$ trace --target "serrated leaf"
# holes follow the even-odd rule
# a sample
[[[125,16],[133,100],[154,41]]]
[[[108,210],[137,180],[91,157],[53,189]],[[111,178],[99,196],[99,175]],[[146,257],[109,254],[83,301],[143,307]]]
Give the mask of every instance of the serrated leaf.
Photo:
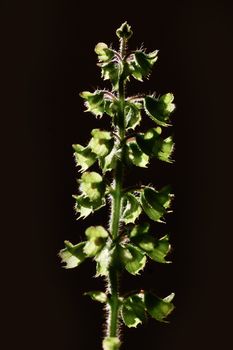
[[[155,98],[150,96],[145,97],[144,101],[144,105],[145,111],[150,118],[159,125],[163,126],[165,127],[171,125],[167,122],[169,122],[169,118],[171,113],[173,112],[175,108],[175,104],[173,103],[172,102],[174,98],[173,94],[169,93],[167,93],[159,98]]]
[[[107,301],[107,297],[105,293],[100,291],[88,291],[90,292],[85,292],[84,295],[90,296],[92,300],[97,301],[101,303],[106,303]]]
[[[134,103],[126,102],[125,108],[125,112],[126,128],[129,129],[135,129],[135,127],[139,125],[141,120],[141,114],[140,109],[141,105],[137,103]]]
[[[171,155],[174,149],[174,144],[173,140],[171,136],[163,140],[160,136],[161,132],[161,128],[157,127],[149,130],[144,134],[137,134],[136,136],[136,140],[138,145],[143,152],[152,157],[156,157],[161,160],[164,161],[171,163],[173,162],[170,158]]]
[[[93,93],[92,93],[88,91],[81,92],[80,95],[84,100],[85,98],[85,105],[87,109],[86,112],[90,112],[96,116],[97,117],[102,117],[102,116],[105,111],[105,105],[104,92],[102,91],[97,90]]]
[[[145,293],[145,305],[147,310],[150,315],[158,321],[168,323],[168,321],[163,320],[174,310],[174,306],[171,302],[174,296],[174,293],[163,299],[162,299],[151,293],[146,292],[148,293]]]
[[[146,257],[144,253],[140,249],[135,246],[131,244],[127,244],[124,246],[120,245],[119,250],[119,256],[126,270],[130,273],[134,275],[136,275],[145,267],[146,261]]]
[[[96,172],[85,172],[81,177],[80,181],[79,179],[80,184],[80,188],[81,192],[93,202],[99,201],[103,196],[105,191],[105,184],[104,184],[102,176]]]
[[[129,193],[127,194],[126,194],[124,198],[126,201],[126,205],[123,212],[122,216],[122,220],[125,224],[134,223],[135,221],[139,216],[142,210],[140,205],[137,199],[133,194]]]
[[[86,242],[82,242],[77,244],[78,245],[73,245],[71,242],[67,241],[65,241],[65,248],[61,250],[60,249],[59,256],[61,259],[62,263],[63,263],[67,264],[63,267],[67,269],[78,267],[86,258],[86,254],[85,256],[83,249],[85,245]]]
[[[101,226],[90,226],[90,227],[86,229],[85,233],[88,239],[83,249],[85,254],[89,257],[93,257],[102,249],[105,244],[106,240],[108,236],[108,232]]]
[[[101,129],[93,129],[91,133],[92,137],[93,136],[88,145],[88,146],[94,154],[95,154],[99,157],[103,157],[109,154],[112,149],[114,142],[111,132],[105,131],[99,130]]]
[[[153,260],[160,263],[170,263],[170,261],[165,260],[166,257],[169,252],[171,247],[169,241],[168,236],[166,235],[159,239],[157,239],[151,235],[149,234],[142,234],[131,238],[133,243],[139,247],[142,250]]]
[[[145,321],[146,317],[145,313],[144,296],[143,294],[135,294],[123,300],[123,304],[121,312],[122,319],[126,326],[130,327],[129,328],[133,327],[137,327],[137,326]]]
[[[158,50],[156,50],[152,52],[147,54],[147,53],[141,50],[137,50],[135,53],[130,56],[129,56],[128,60],[129,68],[133,77],[139,81],[143,81],[143,78],[148,78],[151,72],[152,68],[158,57],[157,54],[158,54]]]
[[[163,143],[162,143],[160,151],[158,153],[158,158],[163,161],[165,161],[171,163],[174,161],[170,159],[170,158],[174,150],[174,144],[173,139],[170,135],[168,138],[164,139]]]
[[[141,196],[141,202],[143,209],[150,219],[161,222],[161,220],[160,220],[166,212],[166,210],[170,205],[172,196],[169,191],[170,186],[165,186],[164,188],[159,191],[157,191],[153,188],[147,187],[142,191]]]
[[[72,145],[72,146],[75,152],[74,153],[74,154],[76,165],[81,167],[80,171],[83,172],[87,170],[88,168],[94,164],[96,160],[96,156],[89,147],[82,147],[84,146],[77,144]]]
[[[129,140],[131,141],[127,142],[127,147],[126,152],[127,150],[127,156],[130,161],[135,165],[141,167],[147,167],[147,165],[149,161],[149,157],[143,152],[141,150],[138,146],[136,142]]]
[[[81,218],[85,218],[84,219],[92,213],[93,211],[92,205],[89,198],[88,198],[83,195],[73,195],[73,198],[75,198],[75,202],[74,209],[77,214],[79,214],[79,219]]]
[[[105,339],[104,337],[103,344],[103,350],[119,350],[120,348],[121,343],[119,339],[116,337],[106,337]]]
[[[140,72],[141,76],[141,79],[138,80],[140,80],[144,77],[146,77],[147,78],[151,72],[152,67],[153,65],[156,61],[158,57],[157,56],[158,50],[155,50],[154,52],[147,54],[145,52],[141,51],[136,51],[134,55],[135,55],[135,63],[136,63],[135,67],[135,71],[137,71],[137,74],[136,79],[138,79],[138,75]],[[133,73],[134,78],[135,77],[135,73]]]
[[[78,218],[78,219],[82,218],[84,219],[89,215],[95,211],[99,209],[105,205],[105,198],[101,198],[101,199],[95,201],[91,201],[88,197],[85,197],[85,195],[73,195],[72,197],[76,199],[74,207],[76,213],[80,215]]]

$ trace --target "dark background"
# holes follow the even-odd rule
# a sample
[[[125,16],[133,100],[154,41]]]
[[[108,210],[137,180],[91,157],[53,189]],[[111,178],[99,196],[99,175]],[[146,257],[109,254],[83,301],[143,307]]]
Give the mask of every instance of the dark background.
[[[1,117],[4,165],[1,171],[5,176],[2,194],[3,211],[2,220],[6,224],[2,234],[2,264],[4,275],[1,289],[6,292],[3,298],[5,349],[21,348],[28,349],[101,349],[101,341],[103,314],[101,305],[82,296],[83,292],[104,287],[102,280],[93,278],[94,264],[86,263],[74,270],[67,271],[61,268],[57,253],[63,246],[63,239],[79,242],[87,225],[106,223],[107,213],[103,210],[85,221],[75,221],[72,194],[77,192],[76,178],[78,173],[74,165],[71,144],[88,142],[90,129],[107,126],[107,117],[98,122],[92,115],[84,114],[79,91],[109,86],[101,81],[94,51],[95,44],[100,41],[117,45],[115,31],[125,19],[130,23],[134,32],[130,45],[134,48],[143,44],[148,50],[159,49],[159,57],[150,80],[142,84],[134,82],[128,92],[153,91],[164,93],[170,91],[174,93],[177,109],[173,116],[176,150],[174,155],[176,162],[172,165],[153,161],[148,171],[132,169],[128,175],[131,183],[141,180],[159,186],[171,183],[175,191],[174,213],[169,216],[166,226],[155,225],[155,230],[171,233],[173,265],[149,264],[141,277],[137,278],[125,275],[122,281],[123,290],[140,287],[154,288],[161,297],[176,291],[175,309],[168,326],[152,320],[135,330],[123,329],[124,349],[216,349],[227,349],[231,347],[231,313],[232,301],[230,286],[232,277],[231,246],[232,242],[231,213],[231,190],[232,182],[230,174],[232,129],[232,82],[231,78],[232,46],[232,7],[228,1],[146,1],[135,3],[126,1],[104,2],[56,1],[6,1],[1,3],[1,28],[3,99],[4,112]],[[145,126],[152,126],[147,119]]]

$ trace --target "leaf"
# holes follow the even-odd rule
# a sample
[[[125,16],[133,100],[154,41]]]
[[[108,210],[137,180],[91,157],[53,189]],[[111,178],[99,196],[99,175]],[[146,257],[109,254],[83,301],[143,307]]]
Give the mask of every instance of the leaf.
[[[127,156],[130,161],[135,165],[141,167],[147,167],[147,165],[149,161],[149,156],[144,153],[140,149],[135,141],[131,141],[127,142]]]
[[[144,299],[144,295],[142,294],[135,294],[123,300],[123,304],[121,312],[122,319],[126,326],[130,327],[129,328],[133,327],[137,327],[138,325],[139,324],[144,322],[146,318],[145,311]]]
[[[132,238],[137,237],[143,235],[147,233],[150,227],[150,224],[146,222],[144,223],[142,223],[134,226],[130,233],[130,237]]]
[[[118,152],[119,154],[119,152],[115,146],[114,145],[111,151],[107,156],[103,157],[99,157],[99,165],[103,172],[103,173],[107,173],[105,172],[110,171],[115,168],[116,164],[117,158],[119,158]]]
[[[72,146],[75,152],[74,153],[74,154],[76,165],[81,167],[80,171],[83,172],[87,170],[88,168],[94,164],[96,160],[96,156],[89,147],[82,147],[84,146],[77,144],[72,145]]]
[[[96,265],[96,277],[103,276],[108,276],[109,271],[109,265],[111,264],[113,251],[110,247],[110,242],[109,243],[108,240],[103,248],[94,258],[97,264]]]
[[[109,48],[107,44],[100,42],[95,47],[95,52],[97,53],[99,62],[106,62],[112,59],[114,56],[115,55],[113,50],[110,48]]]
[[[87,109],[85,112],[90,112],[96,116],[96,117],[100,116],[101,118],[105,111],[105,105],[104,92],[102,91],[97,90],[93,93],[92,93],[88,91],[81,92],[80,95],[84,100],[85,98],[85,105]]]
[[[141,150],[148,155],[156,157],[161,160],[164,161],[171,163],[174,161],[170,159],[170,157],[174,149],[174,144],[173,140],[171,136],[163,140],[160,136],[161,132],[161,128],[157,127],[149,130],[144,134],[137,134],[136,136],[136,140]]]
[[[167,93],[159,98],[155,98],[150,96],[145,97],[144,101],[144,105],[145,111],[149,117],[159,125],[166,127],[166,126],[170,126],[170,124],[168,124],[170,114],[174,111],[175,107],[175,104],[171,102],[173,101],[174,97],[172,93]]]
[[[143,77],[148,78],[151,72],[152,68],[158,57],[157,54],[158,54],[158,50],[156,50],[148,54],[140,50],[139,50],[135,52],[134,56],[134,60],[133,67],[134,69],[132,73],[133,77],[141,82]]]
[[[84,246],[86,242],[82,242],[77,244],[78,245],[74,245],[70,242],[69,241],[65,241],[65,248],[61,250],[60,249],[59,256],[61,259],[62,263],[63,263],[67,264],[64,267],[64,268],[69,269],[77,267],[79,265],[85,260],[86,256],[83,251]]]
[[[160,220],[166,212],[166,209],[170,206],[172,194],[171,195],[169,191],[170,187],[166,186],[160,191],[159,192],[152,188],[148,187],[145,188],[141,194],[141,202],[143,209],[150,219],[156,221],[163,222]]]
[[[112,60],[112,61],[105,63],[99,64],[101,68],[102,76],[103,79],[106,80],[110,80],[112,84],[113,88],[113,90],[117,90],[120,77],[120,76],[123,72],[123,67],[122,63],[118,61]]]
[[[172,189],[170,185],[167,185],[160,189],[160,190],[157,195],[157,198],[160,204],[164,206],[163,207],[167,209],[171,206],[171,202],[174,197],[174,195],[175,194],[171,193]]]
[[[86,229],[85,233],[88,239],[83,249],[85,254],[89,257],[93,257],[102,249],[105,244],[106,240],[108,236],[108,232],[101,226],[90,226],[90,227]]]
[[[123,212],[122,216],[122,220],[125,224],[134,223],[135,221],[139,216],[142,210],[140,205],[136,197],[133,194],[127,193],[124,198],[126,201],[126,205]]]
[[[76,213],[81,215],[78,218],[78,219],[82,218],[84,219],[89,215],[95,211],[99,209],[105,205],[105,199],[103,198],[99,199],[101,200],[92,201],[87,197],[84,196],[86,195],[74,195],[71,197],[75,198],[76,201],[74,207]]]
[[[135,129],[135,127],[139,125],[141,121],[141,111],[140,113],[141,104],[137,103],[134,103],[126,102],[125,108],[125,112],[126,128],[129,129]]]
[[[168,236],[166,235],[159,239],[157,239],[151,235],[147,234],[142,234],[133,238],[132,237],[132,242],[138,246],[141,249],[153,260],[159,263],[170,263],[170,261],[165,260],[165,259],[171,248],[169,241]]]
[[[131,26],[126,22],[125,22],[116,30],[116,34],[120,39],[124,39],[128,40],[131,37],[133,33],[131,29]]]
[[[120,245],[119,248],[119,255],[121,260],[124,265],[126,270],[130,273],[134,275],[136,275],[145,267],[146,261],[146,257],[144,253],[140,249],[135,246],[131,244],[127,244],[124,246]]]
[[[175,161],[170,159],[172,152],[173,154],[174,148],[174,144],[172,136],[167,137],[169,138],[164,139],[163,143],[162,143],[160,151],[158,153],[157,157],[161,160],[167,162],[172,163]]]
[[[107,301],[107,297],[105,293],[100,291],[88,291],[90,292],[85,292],[84,295],[88,295],[89,296],[95,301],[97,301],[101,303],[106,303]]]
[[[167,297],[163,299],[161,299],[155,295],[151,293],[147,292],[146,294],[145,292],[145,305],[147,310],[150,315],[158,321],[168,323],[168,321],[163,320],[174,310],[174,306],[171,302],[174,296],[174,292]]]
[[[121,343],[119,339],[116,337],[106,337],[105,339],[104,337],[103,344],[103,350],[119,350],[120,348]]]
[[[78,219],[82,218],[86,219],[85,218],[93,212],[93,208],[89,198],[86,197],[82,195],[73,195],[73,199],[74,197],[76,201],[75,202],[74,209],[76,213],[80,214],[80,217],[79,215]]]
[[[93,136],[88,145],[89,148],[90,146],[91,151],[99,157],[102,157],[108,155],[112,149],[114,142],[111,132],[105,131],[103,131],[99,129],[93,129],[91,133],[92,137]]]
[[[105,184],[104,184],[102,176],[96,172],[85,172],[81,177],[80,181],[79,179],[80,184],[80,188],[81,192],[93,202],[98,201],[101,199],[104,194],[105,190]]]
[[[146,53],[145,51],[141,50],[137,50],[132,54],[127,57],[127,61],[129,68],[129,70],[134,78],[140,81],[143,81],[143,78],[148,78],[151,72],[152,68],[158,57],[157,54],[158,54],[158,50],[156,50],[150,53]]]

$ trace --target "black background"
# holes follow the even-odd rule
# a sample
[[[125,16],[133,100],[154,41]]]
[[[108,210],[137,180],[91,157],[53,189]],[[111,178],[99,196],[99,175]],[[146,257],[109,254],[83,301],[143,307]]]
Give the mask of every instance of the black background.
[[[84,114],[79,92],[106,86],[101,80],[93,49],[98,41],[116,44],[115,30],[125,19],[131,24],[134,34],[130,44],[134,48],[143,44],[149,50],[160,49],[159,57],[150,79],[143,84],[134,82],[128,92],[153,91],[164,93],[170,91],[174,93],[177,107],[173,119],[176,147],[175,155],[176,162],[172,165],[153,161],[148,171],[132,169],[128,176],[129,184],[141,180],[159,186],[171,183],[175,191],[174,213],[169,216],[167,227],[155,225],[155,229],[171,233],[173,264],[164,266],[149,264],[142,276],[137,278],[126,275],[122,280],[122,289],[154,288],[161,297],[176,291],[176,308],[169,325],[159,324],[152,320],[135,330],[123,329],[124,349],[215,349],[231,347],[231,303],[230,283],[232,276],[231,248],[232,232],[230,224],[231,191],[232,181],[229,173],[231,160],[232,96],[231,70],[232,54],[232,6],[226,1],[156,1],[135,3],[127,1],[91,2],[59,1],[6,1],[1,4],[1,24],[3,64],[3,98],[4,112],[1,117],[3,148],[3,158],[7,161],[0,171],[7,176],[2,185],[3,220],[6,224],[2,234],[2,252],[7,255],[1,259],[5,278],[2,282],[3,297],[6,349],[20,348],[29,349],[101,349],[102,324],[104,319],[101,306],[82,296],[83,292],[104,287],[101,279],[94,279],[94,264],[86,263],[75,270],[63,270],[56,253],[63,247],[63,240],[68,239],[75,243],[80,240],[86,227],[92,224],[106,224],[108,213],[103,210],[84,222],[75,220],[72,195],[77,192],[76,178],[78,173],[74,165],[71,144],[88,142],[90,129],[97,127],[106,127],[108,118],[97,121],[92,115]],[[148,119],[143,126],[152,126]]]

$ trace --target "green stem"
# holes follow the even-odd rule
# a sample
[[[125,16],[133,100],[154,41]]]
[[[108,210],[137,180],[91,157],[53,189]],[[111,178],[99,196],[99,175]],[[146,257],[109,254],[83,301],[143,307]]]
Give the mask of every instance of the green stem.
[[[124,151],[124,147],[123,145],[120,159],[117,162],[114,175],[113,192],[111,202],[111,213],[110,226],[111,234],[114,241],[119,234],[120,221],[121,217],[122,205],[122,199],[123,175],[124,171],[123,167]],[[117,337],[119,332],[118,328],[119,306],[119,282],[118,284],[119,273],[115,266],[109,268],[108,289],[111,295],[110,298],[110,309],[108,323],[108,336],[113,337]],[[124,84],[124,80],[120,77],[119,84],[118,95],[121,107],[119,112],[118,119],[118,137],[122,142],[125,137],[125,128],[124,107],[125,101]]]

